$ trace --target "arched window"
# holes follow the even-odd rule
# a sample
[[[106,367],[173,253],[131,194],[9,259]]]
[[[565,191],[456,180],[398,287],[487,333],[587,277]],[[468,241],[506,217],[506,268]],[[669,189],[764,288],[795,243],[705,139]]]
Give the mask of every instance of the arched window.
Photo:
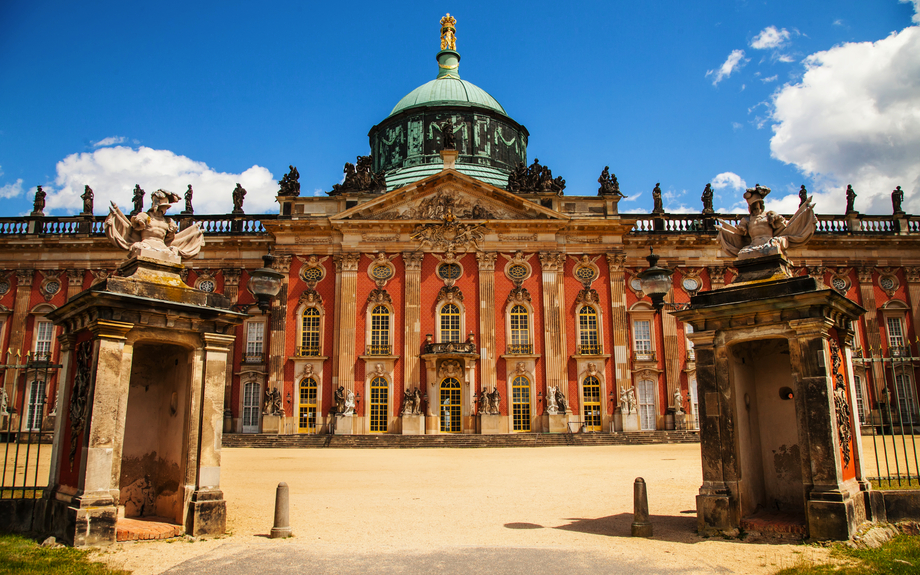
[[[387,431],[388,391],[388,383],[386,379],[382,377],[376,377],[371,381],[370,388],[371,395],[370,406],[370,432],[375,433],[383,433]]]
[[[524,305],[517,304],[512,307],[509,314],[510,326],[510,336],[507,353],[512,354],[529,354],[533,352],[533,349],[530,332],[530,319],[528,310]]]
[[[317,397],[317,381],[313,378],[309,377],[303,379],[300,384],[299,404],[298,415],[298,429],[299,433],[316,433]]]
[[[461,321],[460,310],[456,305],[448,303],[441,307],[440,314],[440,343],[457,342],[461,342]]]
[[[390,340],[390,319],[391,313],[389,308],[384,305],[378,305],[373,308],[371,315],[371,327],[370,342],[367,352],[368,355],[391,355],[392,347]]]
[[[440,415],[440,431],[443,433],[457,433],[461,432],[461,387],[459,381],[454,378],[446,378],[441,382],[440,389],[440,399],[439,403]]]
[[[527,432],[531,431],[530,387],[530,382],[526,376],[516,376],[512,383],[512,407],[513,431],[518,432]]]
[[[601,431],[601,398],[600,383],[597,377],[589,376],[583,380],[583,393],[584,399],[583,404],[585,428],[589,431]]]
[[[592,355],[602,353],[599,339],[597,310],[592,305],[584,305],[579,311],[579,339],[578,354]]]
[[[304,310],[302,317],[301,344],[298,350],[298,356],[320,356],[320,322],[321,318],[319,310],[314,307],[309,307]]]

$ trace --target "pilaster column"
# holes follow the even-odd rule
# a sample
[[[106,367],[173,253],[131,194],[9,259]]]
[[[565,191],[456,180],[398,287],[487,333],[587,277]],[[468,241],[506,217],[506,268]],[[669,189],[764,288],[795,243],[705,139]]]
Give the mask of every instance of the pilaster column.
[[[920,323],[920,294],[920,267],[906,267],[904,270],[907,281],[907,287],[909,302],[912,312],[912,324],[916,332]]]
[[[881,335],[878,322],[877,311],[878,306],[874,297],[873,274],[874,268],[869,267],[856,268],[858,277],[862,306],[867,310],[863,317],[866,328],[866,343],[870,349],[875,350],[881,354]],[[881,397],[880,393],[885,387],[885,375],[883,362],[870,362],[875,391],[874,396],[877,402]]]
[[[13,312],[10,318],[10,326],[9,349],[13,352],[13,356],[3,356],[10,361],[17,361],[16,352],[20,352],[23,357],[27,350],[23,349],[25,329],[34,274],[34,270],[28,269],[24,270],[16,270],[16,292]],[[4,387],[9,390],[9,396],[12,402],[16,396],[15,383],[18,379],[19,369],[7,369],[5,373]],[[24,361],[24,357],[18,358]]]
[[[614,386],[627,388],[630,386],[631,376],[629,365],[628,342],[628,322],[625,277],[625,253],[614,253],[606,255],[608,263],[610,278],[611,308],[612,333],[614,368]]]
[[[232,362],[231,350],[236,336],[211,333],[202,334],[204,353],[204,360],[201,396],[201,414],[209,414],[209,418],[199,421],[199,441],[200,449],[195,487],[199,489],[217,489],[220,484],[220,456],[222,432],[222,410],[224,391],[224,381],[227,371],[227,364]]]
[[[544,337],[546,376],[547,386],[556,386],[565,391],[570,405],[572,403],[568,393],[565,356],[566,347],[564,305],[564,293],[561,279],[564,268],[564,254],[557,252],[539,252],[539,258],[541,263],[544,322]]]
[[[721,289],[725,287],[725,276],[726,268],[723,266],[710,266],[706,268],[709,276],[711,286],[711,290]]]
[[[66,270],[66,274],[68,282],[67,285],[67,293],[66,297],[68,300],[80,293],[83,289],[83,282],[85,274],[85,270],[81,269],[71,269]]]
[[[288,277],[292,259],[291,255],[276,255],[272,265],[274,269],[284,274],[282,287],[277,297],[272,300],[270,328],[270,350],[268,358],[268,388],[277,388],[283,395],[284,379],[284,368],[286,360],[285,350],[288,289],[289,284]]]
[[[337,312],[338,320],[335,331],[338,342],[338,373],[333,382],[334,389],[341,385],[345,386],[346,390],[352,390],[355,384],[354,370],[356,358],[356,310],[357,271],[361,253],[345,253],[335,256],[336,269],[339,282],[339,291],[337,295]]]
[[[497,385],[496,368],[497,359],[495,330],[496,326],[495,310],[496,306],[494,284],[494,272],[497,253],[476,253],[479,271],[480,319],[479,331],[481,372],[481,390],[487,390]]]
[[[660,313],[662,325],[664,349],[664,361],[667,396],[664,403],[671,407],[676,407],[674,400],[675,391],[680,388],[680,364],[677,323],[676,318],[664,307]],[[668,296],[668,301],[674,304],[674,289],[673,284]]]
[[[421,270],[424,257],[424,253],[418,252],[403,252],[402,257],[405,266],[404,323],[404,342],[405,350],[402,360],[404,372],[404,390],[417,385],[424,391],[421,387],[420,374],[420,292]]]

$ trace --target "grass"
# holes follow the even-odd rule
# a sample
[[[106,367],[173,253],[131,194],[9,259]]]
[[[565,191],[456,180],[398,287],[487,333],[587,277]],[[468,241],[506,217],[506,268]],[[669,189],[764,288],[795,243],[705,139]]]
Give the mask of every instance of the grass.
[[[0,575],[12,574],[61,575],[130,575],[128,571],[112,570],[100,563],[89,562],[86,558],[88,551],[68,547],[44,548],[34,541],[18,535],[0,534]]]
[[[25,488],[17,488],[0,490],[0,499],[37,499],[41,498],[44,490],[45,489],[40,487],[38,488],[27,487]]]
[[[880,490],[916,490],[920,489],[920,480],[913,477],[909,479],[905,478],[899,479],[874,479],[870,480],[873,489]]]
[[[858,575],[871,574],[914,575],[920,571],[920,536],[911,536],[901,534],[877,549],[853,549],[844,545],[836,545],[831,555],[837,562],[833,564],[812,564],[803,562],[796,566],[778,571],[776,575]]]

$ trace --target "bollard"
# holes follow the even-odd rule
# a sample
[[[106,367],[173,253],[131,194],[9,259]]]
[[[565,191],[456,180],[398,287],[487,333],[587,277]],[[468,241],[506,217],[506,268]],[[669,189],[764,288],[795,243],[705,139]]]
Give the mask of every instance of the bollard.
[[[631,527],[631,534],[635,537],[651,537],[653,534],[653,527],[649,519],[649,513],[646,484],[643,478],[640,477],[635,479],[634,488],[634,520]]]
[[[270,533],[270,538],[284,538],[292,536],[292,530],[290,526],[289,515],[289,490],[288,486],[284,481],[277,485],[274,518],[274,525]]]

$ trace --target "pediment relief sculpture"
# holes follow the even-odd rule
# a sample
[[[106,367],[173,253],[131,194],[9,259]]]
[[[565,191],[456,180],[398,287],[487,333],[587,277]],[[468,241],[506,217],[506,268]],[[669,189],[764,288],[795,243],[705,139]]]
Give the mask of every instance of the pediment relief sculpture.
[[[442,287],[439,292],[436,300],[439,305],[442,302],[447,302],[449,303],[454,301],[463,302],[464,297],[459,287],[452,285]]]
[[[512,211],[491,201],[470,197],[454,189],[442,189],[414,204],[410,202],[382,213],[367,215],[367,219],[404,219],[427,220],[444,220],[449,213],[456,218],[477,220],[490,219],[528,219],[527,215],[516,211]]]

